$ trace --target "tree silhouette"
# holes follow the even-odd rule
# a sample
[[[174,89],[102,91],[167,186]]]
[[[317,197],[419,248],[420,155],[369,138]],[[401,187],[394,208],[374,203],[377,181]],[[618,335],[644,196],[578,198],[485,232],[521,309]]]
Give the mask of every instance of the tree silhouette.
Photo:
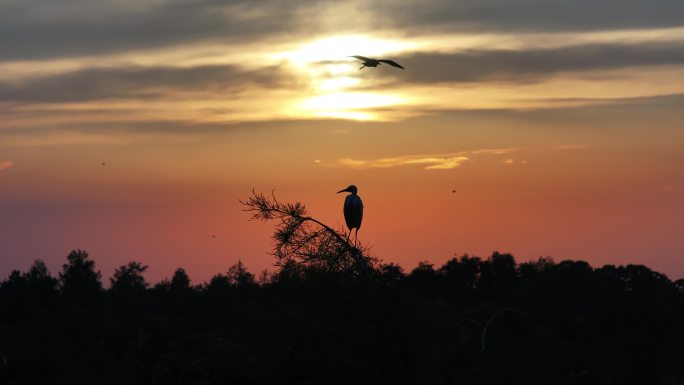
[[[380,279],[384,284],[393,285],[397,285],[402,281],[405,276],[404,272],[401,266],[393,263],[388,264],[381,264],[378,269],[380,275]]]
[[[110,278],[111,287],[111,291],[115,293],[126,294],[139,294],[144,292],[148,285],[144,278],[143,274],[147,269],[149,267],[138,262],[132,261],[116,269],[112,278]]]
[[[478,286],[480,291],[485,297],[502,301],[507,299],[514,284],[517,276],[515,259],[509,254],[501,254],[495,251],[489,259],[480,263],[480,274]]]
[[[445,263],[438,271],[439,275],[444,278],[444,288],[448,296],[451,300],[456,302],[471,301],[479,283],[481,259],[477,257],[472,257],[464,255],[459,258],[453,258]]]
[[[229,290],[232,286],[230,278],[224,274],[219,273],[213,276],[207,286],[207,290],[210,292],[218,292],[225,291]]]
[[[231,285],[238,288],[247,288],[256,286],[256,281],[254,275],[248,271],[240,260],[237,263],[229,268],[227,273],[227,277]]]
[[[182,268],[178,268],[174,273],[170,282],[170,291],[180,293],[190,290],[190,279],[186,271]]]
[[[49,290],[55,289],[57,284],[57,280],[51,276],[47,267],[42,260],[35,260],[25,275],[26,280],[32,282],[37,286],[43,286]]]
[[[409,284],[418,291],[427,294],[433,294],[438,290],[439,284],[437,277],[437,273],[434,268],[434,265],[426,261],[420,262],[417,267],[411,271],[407,278]]]
[[[73,301],[68,287],[76,282],[99,282],[99,277],[85,251],[75,250],[70,256],[60,277],[63,291],[58,290],[44,263],[37,261],[25,272],[16,270],[0,283],[0,384],[88,383],[201,384],[418,384],[544,385],[599,384],[681,384],[684,379],[681,357],[684,344],[684,284],[641,265],[593,267],[582,261],[541,259],[518,264],[510,254],[495,253],[487,259],[468,255],[451,259],[440,266],[424,261],[408,274],[397,264],[381,264],[363,281],[345,272],[289,259],[278,272],[258,283],[240,260],[208,283],[192,286],[183,268],[150,289],[143,277],[147,267],[135,261],[117,268],[110,287],[88,301]]]
[[[101,275],[100,271],[95,271],[95,262],[89,259],[86,251],[77,249],[72,251],[67,257],[67,263],[63,265],[62,271],[59,275],[59,279],[62,293],[68,298],[79,298],[89,300],[98,295],[102,290]]]
[[[368,255],[368,248],[351,243],[343,230],[336,230],[314,218],[309,216],[304,205],[300,202],[292,203],[281,203],[272,192],[271,197],[253,192],[252,196],[246,201],[241,201],[244,207],[244,211],[251,213],[253,220],[269,221],[273,220],[278,221],[272,238],[275,243],[272,254],[276,259],[276,265],[282,267],[289,263],[299,264],[308,267],[313,267],[327,271],[351,273],[358,276],[368,277],[376,259]]]
[[[27,272],[22,274],[19,270],[13,270],[4,284],[6,289],[21,290],[27,290],[39,295],[44,295],[56,292],[58,280],[51,276],[47,267],[42,260],[35,260]]]

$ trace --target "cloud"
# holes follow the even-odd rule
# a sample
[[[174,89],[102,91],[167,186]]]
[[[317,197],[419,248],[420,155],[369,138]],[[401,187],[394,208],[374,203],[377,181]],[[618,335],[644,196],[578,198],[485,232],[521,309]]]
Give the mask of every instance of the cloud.
[[[533,0],[427,0],[417,3],[412,0],[380,0],[372,2],[368,7],[376,14],[387,16],[377,22],[399,28],[403,26],[411,34],[429,31],[465,32],[470,31],[572,31],[605,30],[679,26],[684,18],[684,4],[679,0],[583,0],[561,1]]]
[[[438,162],[429,166],[425,167],[426,170],[437,170],[452,169],[460,166],[464,163],[470,159],[464,156],[458,156],[456,157],[445,158],[439,159],[433,159]]]
[[[88,101],[106,99],[141,98],[159,98],[172,92],[222,92],[238,90],[247,87],[277,87],[289,82],[286,74],[278,67],[269,67],[257,69],[249,69],[232,65],[216,65],[185,68],[163,67],[139,67],[93,68],[29,79],[22,82],[0,83],[0,102],[57,102]]]
[[[7,169],[13,166],[13,162],[11,161],[0,161],[0,171]]]
[[[427,170],[445,170],[457,168],[467,162],[472,160],[473,156],[482,155],[501,155],[519,151],[519,148],[487,148],[482,149],[443,154],[415,155],[409,155],[387,158],[371,159],[367,160],[347,158],[338,159],[338,164],[345,167],[360,169],[383,168],[389,168],[405,166],[418,165],[422,166]]]
[[[0,57],[4,60],[12,60],[83,56],[172,46],[209,41],[220,41],[234,44],[250,40],[257,40],[293,32],[306,24],[297,18],[299,11],[308,4],[292,0],[267,0],[256,2],[240,0],[180,0],[158,1],[154,0],[130,1],[104,0],[95,2],[84,0],[65,0],[57,2],[50,0],[35,0],[31,1],[7,1],[0,3]]]
[[[343,166],[360,169],[383,168],[390,168],[413,165],[421,165],[427,170],[443,170],[457,168],[470,159],[466,156],[455,154],[449,154],[447,155],[412,155],[389,158],[383,158],[367,160],[359,160],[348,158],[339,159],[338,163]]]
[[[645,44],[588,44],[553,48],[509,50],[470,50],[453,53],[416,53],[396,58],[406,67],[420,70],[401,72],[401,82],[424,84],[445,83],[489,82],[507,81],[512,82],[527,82],[563,73],[573,73],[596,70],[609,70],[640,66],[684,65],[684,53],[681,42],[663,43],[651,43]],[[387,77],[394,76],[392,72],[387,71],[379,73]]]
[[[361,160],[357,160],[350,158],[342,158],[338,160],[338,164],[352,168],[373,168],[368,166],[370,162],[370,161]]]
[[[680,26],[684,16],[684,3],[680,0],[578,0],[568,1],[526,0],[426,0],[418,3],[414,0],[380,0],[372,2],[353,0],[343,3],[327,0],[264,0],[260,1],[236,0],[101,0],[97,1],[79,0],[9,0],[0,3],[0,60],[25,60],[87,56],[202,44],[209,42],[231,44],[293,40],[318,34],[388,32],[408,36],[472,32],[532,32],[618,30]]]
[[[527,160],[521,159],[520,159],[509,158],[505,159],[501,162],[507,165],[512,165],[517,163],[520,164],[527,164],[528,162]]]
[[[13,103],[0,103],[0,147],[14,143],[34,143],[47,140],[57,133],[83,133],[85,137],[112,137],[117,142],[136,141],[140,138],[164,138],[190,140],[240,132],[289,132],[303,129],[327,135],[328,140],[335,130],[348,130],[355,135],[361,135],[378,130],[385,130],[386,135],[419,127],[429,127],[434,124],[448,125],[455,121],[461,122],[464,126],[484,119],[496,125],[513,124],[530,124],[534,126],[563,127],[571,122],[579,127],[603,127],[612,135],[623,135],[624,130],[642,130],[646,121],[658,121],[660,130],[677,133],[681,130],[677,123],[681,121],[684,104],[684,93],[664,96],[610,99],[610,103],[569,108],[563,107],[523,111],[500,109],[424,109],[420,115],[391,123],[375,122],[354,122],[338,119],[272,119],[269,115],[262,119],[221,121],[193,120],[167,112],[174,111],[175,106],[166,106],[155,115],[140,118],[136,109],[108,110],[98,110],[95,105],[88,110],[59,110],[45,108],[41,105],[16,107]],[[520,148],[491,147],[458,153],[473,159],[481,156],[510,154],[524,149]],[[555,145],[582,145],[583,142],[561,142],[547,146],[551,151]],[[349,135],[341,135],[332,137],[343,141]],[[226,108],[235,108],[231,103],[225,102]],[[341,166],[338,162],[324,161],[326,165],[334,163]],[[206,110],[200,110],[200,114],[207,114]],[[158,103],[165,106],[166,101]],[[357,157],[353,160],[364,160]]]

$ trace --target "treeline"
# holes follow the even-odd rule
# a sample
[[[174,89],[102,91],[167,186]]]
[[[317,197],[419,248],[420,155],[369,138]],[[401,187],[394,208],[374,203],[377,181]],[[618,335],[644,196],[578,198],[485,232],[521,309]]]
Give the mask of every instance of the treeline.
[[[518,264],[511,255],[496,253],[485,259],[464,255],[437,267],[425,262],[409,272],[394,264],[379,265],[366,277],[290,263],[274,274],[263,273],[257,278],[239,263],[205,283],[194,285],[184,270],[178,268],[172,277],[152,285],[144,279],[145,265],[134,261],[117,268],[105,290],[100,272],[84,250],[71,251],[58,276],[52,276],[43,262],[37,260],[27,272],[14,271],[0,283],[0,384],[66,383],[75,384],[679,384],[684,383],[684,280],[672,282],[666,276],[639,265],[592,267],[584,261],[556,261],[546,258]]]

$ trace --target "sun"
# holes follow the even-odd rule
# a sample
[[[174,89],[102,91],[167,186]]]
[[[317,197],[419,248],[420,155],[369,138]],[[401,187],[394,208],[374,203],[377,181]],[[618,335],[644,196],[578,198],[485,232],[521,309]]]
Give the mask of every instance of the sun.
[[[349,55],[385,56],[410,51],[413,47],[413,43],[361,35],[337,35],[301,43],[291,49],[275,54],[275,59],[288,61],[295,73],[307,84],[307,94],[295,104],[294,109],[306,117],[326,117],[356,120],[381,120],[385,118],[381,109],[398,105],[406,102],[406,97],[393,92],[373,90],[373,86],[378,86],[380,77],[369,76],[368,71],[360,73],[358,61]]]
[[[397,40],[378,38],[365,35],[336,35],[307,42],[297,45],[297,47],[291,50],[275,54],[275,58],[284,58],[296,65],[307,65],[311,63],[332,62],[343,60],[351,55],[361,55],[376,56],[402,52],[410,50],[415,46],[415,43],[404,42]]]

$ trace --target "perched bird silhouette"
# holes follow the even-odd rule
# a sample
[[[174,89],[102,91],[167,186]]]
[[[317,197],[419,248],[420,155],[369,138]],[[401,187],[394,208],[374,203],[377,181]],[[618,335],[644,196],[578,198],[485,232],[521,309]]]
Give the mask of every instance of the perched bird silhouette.
[[[394,61],[386,59],[378,59],[368,58],[363,56],[358,55],[350,56],[363,61],[363,66],[358,69],[360,70],[366,67],[378,67],[381,63],[385,63],[398,68],[403,69],[405,68]]]
[[[346,224],[351,234],[352,229],[356,229],[355,236],[358,236],[358,231],[361,225],[363,216],[363,204],[361,198],[357,194],[357,187],[354,185],[350,185],[345,189],[338,191],[338,193],[349,192],[350,194],[346,196],[344,203],[343,210]]]

